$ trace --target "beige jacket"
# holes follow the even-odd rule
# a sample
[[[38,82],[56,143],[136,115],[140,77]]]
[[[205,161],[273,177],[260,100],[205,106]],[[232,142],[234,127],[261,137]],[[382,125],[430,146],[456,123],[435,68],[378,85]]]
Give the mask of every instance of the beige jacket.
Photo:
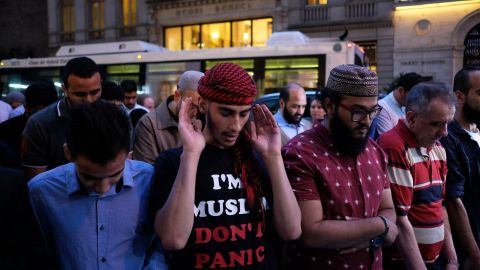
[[[178,131],[178,124],[171,116],[167,106],[171,99],[171,98],[161,103],[154,111],[147,114],[142,117],[137,124],[136,129],[133,148],[133,159],[144,161],[148,163],[153,164],[158,155],[163,151],[173,148],[178,147],[182,145]]]

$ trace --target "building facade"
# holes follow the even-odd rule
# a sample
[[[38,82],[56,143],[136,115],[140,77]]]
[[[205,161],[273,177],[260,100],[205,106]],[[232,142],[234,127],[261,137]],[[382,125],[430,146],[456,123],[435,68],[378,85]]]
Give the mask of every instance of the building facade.
[[[151,32],[150,40],[154,41],[168,48],[186,48],[186,46],[181,46],[179,40],[189,39],[191,35],[190,28],[221,23],[232,25],[232,38],[235,34],[235,23],[252,20],[252,38],[262,40],[264,37],[255,37],[260,33],[297,30],[304,33],[310,37],[339,37],[343,35],[347,39],[355,42],[364,47],[369,60],[370,68],[378,72],[380,80],[380,85],[388,85],[393,78],[393,34],[392,19],[394,2],[389,0],[371,1],[319,0],[300,1],[296,0],[266,0],[262,1],[248,0],[235,1],[231,0],[196,0],[172,1],[150,0],[149,8],[154,16],[155,31]],[[184,34],[172,35],[173,28]],[[200,30],[199,38],[209,36]],[[255,21],[264,21],[268,24],[259,23],[255,27]],[[195,49],[202,48],[203,39]],[[259,45],[254,42],[248,45]]]
[[[436,1],[436,3],[424,2],[401,4],[395,7],[393,22],[394,26],[394,75],[409,72],[416,72],[424,76],[451,86],[453,85],[453,75],[464,66],[480,66],[480,1]]]
[[[26,58],[41,57],[49,54],[48,45],[48,40],[46,35],[47,29],[47,10],[46,6],[47,0],[34,0],[14,1],[0,0],[0,6],[3,14],[0,18],[0,59],[9,58]]]
[[[368,58],[370,68],[378,72],[380,89],[387,87],[397,75],[408,72],[416,72],[428,78],[451,85],[454,73],[464,65],[480,65],[480,41],[478,40],[480,19],[480,0],[446,1],[397,0],[192,0],[48,0],[48,44],[52,51],[62,45],[104,42],[124,40],[142,40],[158,44],[172,50],[199,50],[207,48],[242,46],[263,46],[272,32],[296,30],[300,31],[310,37],[340,37],[355,42],[363,47]]]
[[[123,40],[148,40],[149,25],[150,25],[146,2],[141,0],[48,0],[48,40],[50,48],[57,48],[63,45],[108,42]]]

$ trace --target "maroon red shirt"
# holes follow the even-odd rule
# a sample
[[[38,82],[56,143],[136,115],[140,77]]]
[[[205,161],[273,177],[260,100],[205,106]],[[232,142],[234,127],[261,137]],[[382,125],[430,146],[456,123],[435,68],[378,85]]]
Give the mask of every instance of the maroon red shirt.
[[[295,137],[284,146],[282,152],[288,177],[298,201],[320,200],[323,208],[324,220],[348,220],[374,217],[378,215],[383,189],[389,189],[389,184],[387,172],[387,158],[385,154],[377,144],[371,140],[367,143],[365,150],[355,158],[341,154],[334,148],[332,139],[328,130],[322,124],[315,124],[313,128]],[[348,255],[341,255],[337,249],[307,249],[302,247],[299,242],[291,246],[287,260],[297,269],[369,269],[372,264],[372,269],[382,269],[382,258],[380,249],[375,250],[373,265],[371,259],[371,254],[367,248]]]

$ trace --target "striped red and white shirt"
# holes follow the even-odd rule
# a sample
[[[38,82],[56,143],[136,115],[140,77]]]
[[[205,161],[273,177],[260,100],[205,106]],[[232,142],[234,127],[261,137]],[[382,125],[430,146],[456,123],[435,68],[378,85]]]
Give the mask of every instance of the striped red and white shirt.
[[[419,145],[413,133],[409,130],[404,121],[400,121],[393,129],[383,134],[379,139],[379,144],[387,154],[389,158],[388,165],[388,172],[394,204],[398,216],[407,216],[413,228],[420,252],[425,262],[433,262],[438,256],[443,246],[444,236],[444,229],[442,203],[445,195],[445,181],[447,172],[446,159],[446,153],[439,141],[432,147],[426,148]],[[392,252],[392,259],[401,259],[398,252]]]

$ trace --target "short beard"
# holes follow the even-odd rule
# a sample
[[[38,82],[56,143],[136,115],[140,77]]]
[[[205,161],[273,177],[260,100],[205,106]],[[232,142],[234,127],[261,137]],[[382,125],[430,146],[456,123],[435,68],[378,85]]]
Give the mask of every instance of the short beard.
[[[462,109],[463,114],[465,119],[470,123],[475,123],[479,128],[480,124],[480,111],[476,110],[471,106],[470,105],[467,100]]]
[[[302,118],[301,117],[298,121],[296,120],[292,117],[287,109],[287,107],[286,105],[283,109],[283,116],[287,123],[297,125],[300,123]]]
[[[352,130],[339,118],[337,110],[334,114],[330,121],[331,133],[334,145],[339,152],[347,155],[356,156],[364,151],[368,142],[369,136],[368,138],[369,131],[364,138],[359,139],[352,136]]]

